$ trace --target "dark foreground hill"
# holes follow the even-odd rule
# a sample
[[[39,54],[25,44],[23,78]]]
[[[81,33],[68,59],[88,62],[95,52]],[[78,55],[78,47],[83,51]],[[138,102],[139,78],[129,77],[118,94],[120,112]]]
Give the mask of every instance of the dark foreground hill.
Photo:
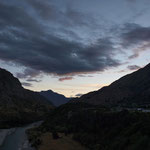
[[[41,91],[40,94],[46,98],[56,106],[59,106],[68,102],[70,99],[65,97],[64,95],[60,94],[57,93],[52,91],[53,90],[50,90],[46,91]]]
[[[38,147],[39,145],[44,147],[48,147],[48,143],[55,143],[59,140],[66,144],[69,138],[74,140],[78,142],[90,150],[150,150],[150,113],[144,113],[136,111],[129,111],[125,110],[116,112],[104,107],[94,106],[88,104],[80,103],[68,103],[57,108],[50,113],[47,118],[39,128],[33,129],[28,131],[29,138],[33,146]],[[66,149],[65,146],[59,149]],[[52,137],[49,136],[52,134]]]
[[[15,124],[17,125],[32,121],[40,119],[40,117],[41,117],[53,107],[49,101],[42,96],[35,92],[33,92],[29,90],[24,89],[18,79],[14,77],[11,73],[3,69],[0,69],[0,126],[5,125]]]
[[[104,105],[122,105],[129,106],[134,105],[132,106],[139,105],[145,105],[150,104],[150,65],[149,63],[146,67],[142,68],[135,72],[131,74],[129,74],[112,83],[112,84],[97,91],[86,94],[82,96],[77,101],[79,100],[81,102],[86,102],[97,105],[101,104]]]

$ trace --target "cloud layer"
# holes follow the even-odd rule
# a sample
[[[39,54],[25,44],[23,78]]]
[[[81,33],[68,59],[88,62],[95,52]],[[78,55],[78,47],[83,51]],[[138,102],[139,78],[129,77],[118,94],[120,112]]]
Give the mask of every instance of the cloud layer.
[[[131,23],[133,24],[129,23],[131,24],[126,24],[122,31],[120,38],[122,39],[122,46],[127,49],[128,48],[132,49],[133,53],[130,57],[129,55],[129,59],[131,59],[135,58],[139,56],[141,52],[147,50],[149,47],[150,49],[150,27],[144,27],[137,24]]]
[[[127,69],[135,71],[136,70],[140,69],[142,67],[135,65],[129,65],[127,68]]]
[[[23,73],[19,73],[16,75],[20,78],[25,78],[29,81],[39,82],[33,78],[43,73],[48,74],[52,74],[60,76],[73,75],[78,74],[83,74],[89,72],[103,71],[108,68],[117,66],[121,64],[121,63],[116,57],[117,54],[121,53],[121,49],[116,48],[116,41],[114,42],[115,37],[103,36],[95,37],[95,39],[92,37],[90,42],[85,41],[84,38],[90,39],[90,34],[88,35],[89,37],[82,37],[82,31],[93,30],[100,27],[95,19],[92,15],[89,18],[88,14],[82,12],[74,9],[67,6],[61,8],[49,1],[31,0],[23,0],[18,2],[15,0],[7,0],[0,3],[0,59],[5,61],[9,61],[18,64],[27,68]],[[119,30],[119,36],[121,41],[122,41],[121,45],[123,49],[136,46],[134,45],[142,46],[143,49],[149,45],[150,35],[150,27],[144,27],[134,24],[128,24],[123,28]],[[133,50],[134,54],[129,58],[133,58],[138,56],[140,52],[139,47]],[[60,78],[60,82],[61,81],[72,79],[72,77],[64,77]]]
[[[57,12],[53,6],[45,2],[37,1],[28,1],[28,3],[23,2],[21,6],[8,3],[0,2],[0,16],[1,14],[0,23],[0,59],[13,62],[19,64],[28,68],[30,68],[30,72],[25,70],[24,74],[18,74],[18,77],[22,78],[25,76],[34,76],[38,73],[42,72],[50,74],[54,74],[61,75],[84,72],[88,72],[101,71],[109,67],[115,66],[119,65],[119,62],[113,58],[113,51],[115,51],[113,44],[108,38],[103,39],[98,39],[93,43],[85,44],[79,41],[79,39],[75,33],[70,36],[71,32],[66,33],[65,29],[67,25],[72,26],[89,26],[88,24],[89,18],[81,13],[68,9],[64,12]],[[61,28],[65,28],[60,33],[64,34],[64,36],[58,35],[53,30],[54,26],[59,22],[61,22]],[[31,70],[37,71],[34,74]],[[48,22],[51,21],[51,23]]]

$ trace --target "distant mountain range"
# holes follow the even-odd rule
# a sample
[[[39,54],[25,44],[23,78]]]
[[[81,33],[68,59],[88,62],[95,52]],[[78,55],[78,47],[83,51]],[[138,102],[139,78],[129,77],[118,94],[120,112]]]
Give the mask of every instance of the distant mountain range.
[[[119,105],[123,106],[140,105],[150,104],[150,64],[148,64],[148,65],[143,68],[142,68],[135,72],[127,75],[114,82],[108,86],[104,87],[101,89],[97,91],[91,92],[82,96],[78,99],[74,99],[73,101],[85,102],[97,105],[111,105],[109,106]]]
[[[24,89],[18,79],[14,77],[11,73],[3,69],[0,69],[0,126],[2,122],[9,122],[13,123],[17,122],[17,121],[21,123],[29,121],[33,121],[39,118],[47,112],[53,107],[51,102],[50,102],[45,98],[39,94],[39,93]]]
[[[70,98],[66,98],[64,95],[60,94],[57,93],[52,91],[53,90],[49,90],[47,91],[43,91],[39,92],[39,93],[51,102],[52,102],[52,104],[56,105],[54,106],[59,106],[68,102],[69,102]]]

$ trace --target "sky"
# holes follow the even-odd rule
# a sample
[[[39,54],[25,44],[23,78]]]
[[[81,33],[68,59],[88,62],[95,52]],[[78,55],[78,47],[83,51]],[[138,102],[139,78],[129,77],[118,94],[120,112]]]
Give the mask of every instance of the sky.
[[[47,90],[51,89],[56,92],[63,94],[68,97],[80,96],[81,95],[91,91],[97,90],[104,86],[107,86],[124,75],[131,73],[150,63],[150,10],[149,8],[150,4],[149,0],[75,0],[6,0],[4,1],[0,1],[0,67],[6,69],[12,73],[19,79],[25,88],[36,91]]]

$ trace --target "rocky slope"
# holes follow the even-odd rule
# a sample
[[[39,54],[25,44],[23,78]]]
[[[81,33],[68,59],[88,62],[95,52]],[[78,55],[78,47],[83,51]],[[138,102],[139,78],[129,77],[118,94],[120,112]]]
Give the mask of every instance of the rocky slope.
[[[46,91],[41,91],[40,94],[46,98],[56,106],[59,106],[68,102],[70,99],[65,97],[64,95],[60,94],[57,93],[52,91],[53,90],[50,90]]]
[[[146,67],[142,68],[135,72],[131,74],[129,74],[112,83],[112,84],[97,91],[86,94],[82,96],[78,99],[75,100],[79,101],[82,101],[98,105],[100,104],[105,105],[128,105],[126,106],[133,105],[141,105],[150,104],[150,65],[149,63]]]
[[[42,96],[37,93],[38,92],[33,92],[29,90],[24,89],[18,79],[14,77],[11,73],[3,69],[0,69],[0,125],[4,123],[5,122],[10,123],[10,122],[14,123],[19,122],[21,123],[30,121],[35,120],[42,116],[46,112],[47,112],[53,107],[51,103],[46,99]]]

